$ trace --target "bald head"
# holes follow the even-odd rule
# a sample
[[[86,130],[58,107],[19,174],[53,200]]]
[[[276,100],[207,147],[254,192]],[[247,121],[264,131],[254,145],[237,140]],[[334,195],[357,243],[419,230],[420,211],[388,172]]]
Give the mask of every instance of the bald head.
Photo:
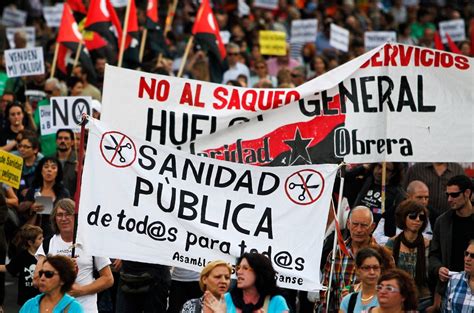
[[[424,182],[417,180],[411,182],[410,183],[407,187],[407,191],[408,199],[414,200],[422,205],[426,208],[427,208],[429,199],[429,190],[427,186]]]

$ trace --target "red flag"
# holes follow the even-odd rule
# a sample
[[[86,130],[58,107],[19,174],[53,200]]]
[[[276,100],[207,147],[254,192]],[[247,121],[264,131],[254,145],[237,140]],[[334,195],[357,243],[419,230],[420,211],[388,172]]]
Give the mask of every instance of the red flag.
[[[435,49],[444,51],[444,46],[441,39],[441,36],[440,36],[438,31],[436,31],[434,35],[434,43]]]
[[[146,15],[149,20],[154,24],[157,24],[158,22],[158,0],[148,0],[147,7]]]
[[[72,11],[80,13],[84,15],[88,14],[87,13],[87,10],[84,4],[81,0],[66,0],[66,2],[70,7]]]
[[[129,48],[133,40],[134,39],[138,40],[139,33],[139,29],[137,17],[137,12],[135,2],[135,0],[131,0],[130,3],[130,8],[129,17],[127,23],[127,32],[125,45],[125,49]],[[138,41],[135,42],[138,44]]]
[[[68,4],[69,3],[64,3],[64,7],[60,25],[56,42],[61,43],[69,42],[80,43],[82,40],[82,36],[80,32],[77,24],[73,16],[72,11]]]
[[[209,0],[203,0],[200,7],[198,12],[196,18],[192,31],[193,35],[200,34],[209,34],[214,35],[217,43],[217,47],[219,52],[222,59],[224,59],[226,55],[226,50],[224,44],[220,35],[220,31],[215,17],[210,6]]]
[[[105,39],[110,43],[114,44],[118,42],[117,38],[121,37],[122,30],[120,22],[114,8],[111,4],[109,0],[91,0],[85,24],[86,29],[94,31],[98,33]],[[113,25],[115,29],[113,32],[110,28]]]
[[[63,45],[59,43],[58,42],[59,47],[58,50],[57,63],[56,63],[58,70],[62,72],[65,75],[67,75],[67,59],[70,58],[71,53],[72,52]]]
[[[450,34],[446,33],[446,37],[448,42],[448,45],[452,53],[462,54],[460,50],[449,35]]]

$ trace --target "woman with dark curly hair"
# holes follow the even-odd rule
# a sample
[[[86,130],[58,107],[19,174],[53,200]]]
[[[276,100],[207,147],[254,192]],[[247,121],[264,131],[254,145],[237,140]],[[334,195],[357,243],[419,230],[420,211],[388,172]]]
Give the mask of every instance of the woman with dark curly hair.
[[[51,236],[54,234],[49,220],[50,218],[49,214],[41,214],[45,207],[40,203],[36,201],[38,196],[49,197],[51,198],[54,205],[58,200],[69,197],[69,191],[62,185],[62,168],[60,163],[55,157],[45,157],[39,162],[35,172],[35,178],[25,197],[26,200],[21,203],[19,211],[28,214],[28,223],[40,226],[43,230],[45,239]]]
[[[276,284],[275,275],[276,273],[269,259],[262,254],[254,253],[244,253],[237,261],[236,269],[237,281],[237,286],[229,293],[225,294],[225,300],[227,309],[226,313],[234,313],[238,312],[247,313],[252,313],[263,308],[266,313],[286,313],[290,311],[285,300],[279,293],[279,289]]]
[[[407,313],[416,312],[418,303],[416,286],[412,277],[404,271],[399,269],[391,269],[382,274],[378,281],[378,283],[376,287],[379,306],[370,308],[368,311],[361,311],[364,313],[375,313],[398,312],[405,312]]]
[[[53,312],[81,313],[84,312],[80,304],[72,297],[66,294],[72,287],[76,278],[76,270],[73,261],[67,257],[59,255],[47,257],[42,264],[39,273],[39,290],[41,294],[27,301],[20,310],[20,313]]]
[[[411,200],[404,200],[396,210],[396,223],[398,228],[402,229],[401,233],[395,237],[389,239],[385,246],[392,251],[395,262],[398,268],[404,270],[412,276],[415,280],[421,302],[428,303],[431,296],[428,286],[427,270],[427,266],[429,247],[429,240],[425,238],[422,234],[428,223],[428,212],[426,208],[418,202]],[[420,310],[425,309],[427,305],[424,305]]]

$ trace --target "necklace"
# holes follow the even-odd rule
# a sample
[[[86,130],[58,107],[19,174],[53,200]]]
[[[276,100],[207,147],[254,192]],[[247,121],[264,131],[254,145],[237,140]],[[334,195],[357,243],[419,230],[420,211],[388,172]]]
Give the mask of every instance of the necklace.
[[[368,301],[372,299],[375,295],[375,294],[367,298],[363,298],[361,293],[361,300],[365,302],[366,301]]]

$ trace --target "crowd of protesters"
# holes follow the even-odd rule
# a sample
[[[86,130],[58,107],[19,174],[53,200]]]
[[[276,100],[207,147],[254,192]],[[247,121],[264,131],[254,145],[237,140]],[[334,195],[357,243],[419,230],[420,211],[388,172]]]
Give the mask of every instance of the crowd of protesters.
[[[14,35],[14,46],[9,46],[4,25],[0,27],[0,148],[24,158],[20,188],[16,189],[0,183],[0,272],[6,271],[18,277],[18,305],[24,305],[22,312],[44,312],[55,309],[71,312],[255,312],[400,312],[405,311],[474,313],[474,226],[472,164],[442,163],[386,163],[385,211],[382,211],[382,164],[349,165],[343,192],[351,208],[343,236],[349,253],[332,253],[333,235],[328,229],[321,262],[323,285],[332,285],[330,290],[317,293],[278,289],[275,280],[275,272],[269,260],[258,254],[243,254],[235,266],[236,282],[231,281],[232,267],[221,260],[209,263],[200,274],[178,268],[84,255],[80,247],[72,247],[75,217],[73,197],[76,191],[78,135],[68,129],[60,129],[55,134],[41,135],[39,107],[49,105],[51,96],[92,96],[93,116],[100,119],[105,63],[116,64],[116,60],[107,49],[90,51],[93,68],[89,69],[83,64],[69,65],[67,75],[58,71],[54,78],[50,77],[57,29],[47,27],[42,14],[42,5],[55,5],[55,0],[5,0],[0,5],[0,11],[11,5],[27,12],[27,25],[35,27],[36,45],[44,48],[46,71],[43,75],[10,78],[6,75],[4,49],[26,47],[26,33],[20,31]],[[196,44],[184,62],[183,55],[199,6],[198,1],[184,0],[178,2],[172,25],[164,40],[163,48],[148,40],[141,64],[125,61],[125,67],[166,75],[176,75],[182,62],[185,77],[242,87],[265,88],[292,88],[311,80],[364,53],[364,31],[396,31],[399,43],[434,48],[439,21],[464,19],[467,37],[474,32],[474,5],[473,1],[419,0],[350,0],[344,1],[280,0],[277,10],[262,9],[244,1],[211,1],[221,33],[227,34],[226,55],[219,73],[213,73],[216,69],[204,47]],[[315,42],[296,45],[288,44],[286,56],[269,56],[260,54],[258,30],[278,30],[290,36],[292,20],[318,19],[318,33]],[[333,48],[329,42],[332,22],[350,31],[349,51],[345,53]],[[145,26],[147,0],[136,0],[140,28]],[[466,40],[455,43],[461,54],[473,57],[472,42]],[[160,23],[163,27],[169,3],[160,0]],[[0,307],[5,301],[5,275],[0,273]],[[43,215],[45,197],[51,199],[53,211]],[[125,16],[125,8],[117,8],[120,17]]]

